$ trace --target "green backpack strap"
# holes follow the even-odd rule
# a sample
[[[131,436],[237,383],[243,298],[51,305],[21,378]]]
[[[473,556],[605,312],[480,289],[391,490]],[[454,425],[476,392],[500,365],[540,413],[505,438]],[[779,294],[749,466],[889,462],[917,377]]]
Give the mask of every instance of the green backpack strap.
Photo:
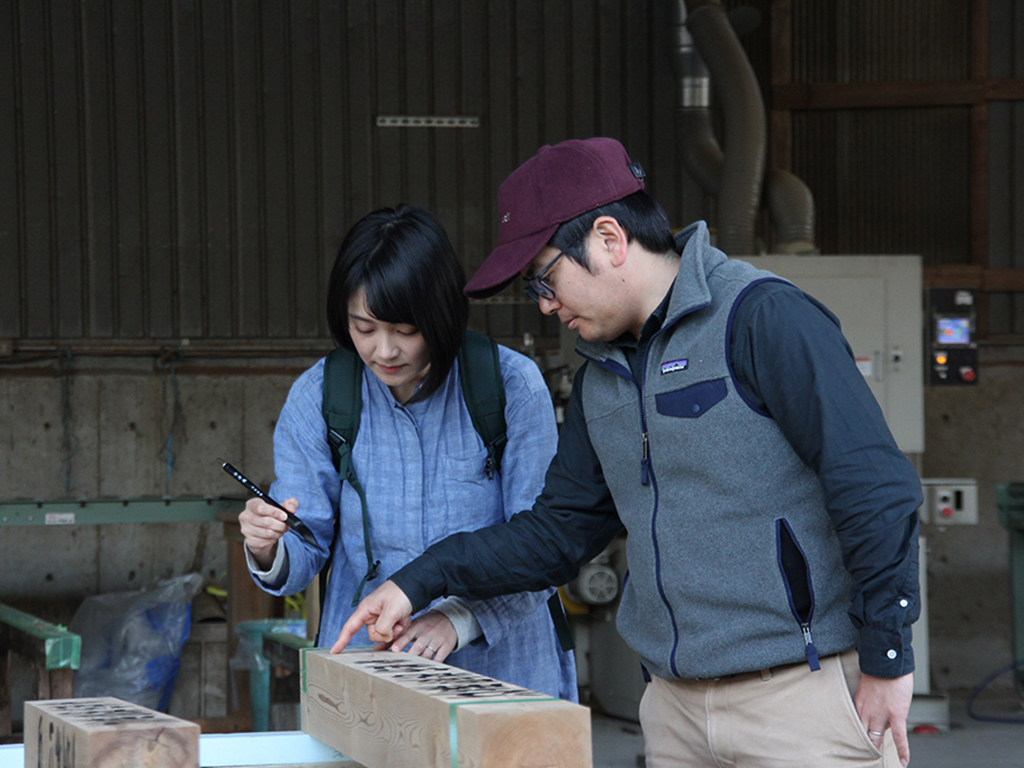
[[[367,570],[356,591],[352,603],[353,608],[358,605],[366,583],[378,575],[381,562],[373,559],[370,537],[370,523],[365,494],[353,467],[351,451],[358,433],[361,409],[361,393],[363,365],[356,352],[340,347],[331,352],[325,362],[322,412],[327,425],[327,436],[334,464],[343,482],[348,481],[360,498]],[[320,572],[320,591],[321,607],[326,594],[326,583],[330,564],[329,560]]]
[[[493,479],[495,471],[500,472],[501,461],[507,442],[507,426],[505,416],[506,400],[497,344],[487,336],[471,331],[467,331],[458,355],[460,380],[466,405],[476,430],[483,441],[488,453],[485,470],[489,479]],[[574,648],[572,634],[557,590],[549,599],[548,608],[562,649],[567,652]]]
[[[484,444],[488,454],[485,466],[488,479],[493,479],[495,472],[500,472],[501,461],[507,441],[505,414],[505,394],[497,344],[487,336],[468,330],[458,353],[460,381],[465,401],[474,426]]]
[[[324,370],[323,411],[332,458],[342,480],[347,480],[360,497],[367,570],[356,591],[351,605],[357,607],[366,583],[379,575],[380,561],[373,561],[369,531],[370,525],[365,494],[352,466],[351,451],[358,433],[360,419],[363,364],[354,352],[338,347],[327,357]],[[460,377],[463,394],[471,419],[487,450],[485,470],[490,480],[499,472],[507,441],[507,427],[505,417],[506,400],[497,344],[487,336],[468,330],[458,353]],[[562,648],[567,651],[573,648],[572,636],[557,591],[548,601],[549,610]],[[329,560],[320,573],[321,616],[326,593],[326,583],[330,565]]]

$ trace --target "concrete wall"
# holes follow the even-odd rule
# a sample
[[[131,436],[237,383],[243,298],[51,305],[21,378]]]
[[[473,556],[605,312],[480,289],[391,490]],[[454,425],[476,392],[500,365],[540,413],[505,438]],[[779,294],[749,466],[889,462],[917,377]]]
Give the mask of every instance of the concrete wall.
[[[0,375],[0,495],[3,499],[121,496],[235,495],[241,490],[217,465],[218,456],[233,462],[264,487],[273,479],[271,440],[273,427],[291,382],[312,359],[279,362],[181,362],[176,369],[180,415],[173,435],[174,467],[167,487],[165,448],[174,401],[171,372],[148,361],[73,361],[67,410],[62,405],[62,373],[54,363]],[[983,349],[980,383],[976,386],[926,389],[926,452],[921,458],[922,477],[975,477],[979,488],[979,525],[922,529],[928,541],[932,683],[934,689],[970,688],[1010,660],[1011,637],[1007,531],[998,523],[994,485],[1024,478],[1024,349]],[[158,524],[67,527],[1,527],[2,601],[34,606],[40,613],[70,611],[83,596],[103,592],[136,589],[168,576],[195,570],[213,578],[224,574],[226,545],[218,524]],[[68,469],[62,462],[65,420],[71,437],[70,494],[66,492]],[[1011,685],[1008,674],[996,682],[997,688]]]
[[[244,490],[223,472],[216,460],[220,457],[243,469],[255,482],[267,486],[273,478],[271,437],[276,420],[291,383],[311,359],[286,364],[182,362],[173,369],[155,367],[152,360],[74,360],[66,373],[54,363],[3,370],[0,381],[0,500],[74,498],[244,495]],[[216,581],[225,575],[227,561],[222,526],[213,522],[66,526],[3,526],[0,554],[4,574],[0,602],[33,603],[40,614],[66,612],[86,595],[139,589],[160,579],[196,571]],[[169,436],[173,457],[171,472],[167,472]]]
[[[922,476],[976,478],[979,494],[979,525],[942,528],[932,525],[922,526],[928,542],[931,646],[933,684],[937,689],[972,688],[991,673],[1011,662],[1011,611],[1008,531],[999,523],[994,489],[998,483],[1024,482],[1024,370],[1019,349],[983,348],[980,383],[973,387],[933,387],[926,390],[926,452],[923,457]],[[1013,683],[1008,674],[993,682],[994,687],[1007,688]]]

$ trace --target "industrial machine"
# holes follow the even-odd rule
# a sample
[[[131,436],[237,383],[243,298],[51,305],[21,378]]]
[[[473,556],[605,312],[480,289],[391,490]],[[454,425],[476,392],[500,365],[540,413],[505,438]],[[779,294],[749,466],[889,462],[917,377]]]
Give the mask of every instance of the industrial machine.
[[[929,373],[929,385],[972,385],[977,383],[978,367],[976,296],[974,290],[962,289],[928,289],[927,298]]]

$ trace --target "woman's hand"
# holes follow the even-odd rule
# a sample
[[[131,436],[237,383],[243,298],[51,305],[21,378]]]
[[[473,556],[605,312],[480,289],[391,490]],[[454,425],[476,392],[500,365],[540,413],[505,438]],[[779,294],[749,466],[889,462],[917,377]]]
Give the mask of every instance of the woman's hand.
[[[406,650],[412,654],[442,662],[454,649],[458,640],[456,631],[450,620],[441,611],[431,610],[419,616],[402,631],[397,634],[391,642],[376,643],[375,650],[391,650],[396,652]]]
[[[267,570],[273,565],[278,541],[288,529],[285,522],[287,518],[284,512],[258,498],[252,498],[246,504],[245,509],[239,514],[239,523],[246,547],[262,570]],[[289,498],[282,504],[294,514],[299,506],[297,499]]]

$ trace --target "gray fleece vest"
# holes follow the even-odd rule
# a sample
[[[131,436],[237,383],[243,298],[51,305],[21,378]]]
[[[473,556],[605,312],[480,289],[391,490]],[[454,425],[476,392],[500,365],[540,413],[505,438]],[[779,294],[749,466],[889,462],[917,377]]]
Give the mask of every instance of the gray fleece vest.
[[[706,226],[699,222],[686,240],[665,324],[650,342],[642,364],[643,380],[634,382],[626,357],[615,345],[580,342],[578,351],[591,361],[583,375],[582,401],[590,437],[626,531],[629,572],[618,611],[617,628],[651,673],[667,679],[716,677],[805,660],[816,669],[818,654],[834,654],[856,645],[856,633],[848,615],[851,584],[816,474],[797,456],[773,419],[746,403],[737,390],[729,367],[728,344],[731,312],[751,284],[778,277],[727,257],[709,245]]]

